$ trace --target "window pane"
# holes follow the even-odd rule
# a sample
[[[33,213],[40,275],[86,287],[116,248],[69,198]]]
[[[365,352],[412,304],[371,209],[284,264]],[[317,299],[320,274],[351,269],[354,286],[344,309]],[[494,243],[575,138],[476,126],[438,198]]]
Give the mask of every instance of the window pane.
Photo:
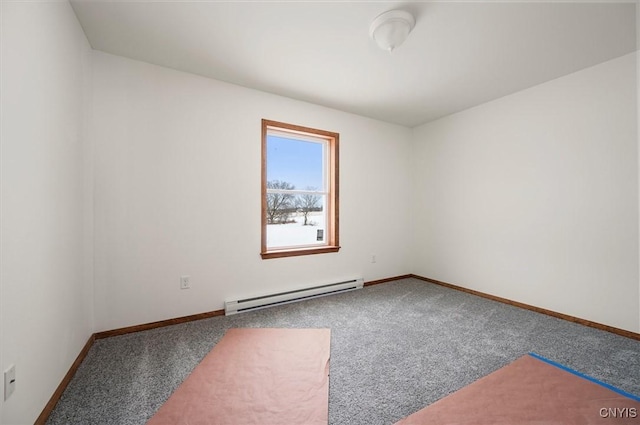
[[[268,206],[267,217],[267,248],[281,248],[297,246],[304,246],[325,245],[327,236],[326,221],[326,195],[302,194],[295,195],[271,193],[267,195]],[[288,208],[281,208],[274,216],[274,220],[270,219],[269,205],[281,205],[287,203]],[[290,197],[285,201],[281,198],[284,196]]]
[[[262,212],[261,257],[265,259],[338,252],[340,248],[339,242],[338,195],[338,174],[339,134],[334,132],[262,119]]]
[[[310,189],[323,190],[324,186],[323,170],[324,166],[324,149],[325,143],[304,141],[272,135],[267,135],[267,181],[272,183],[277,182],[289,184],[283,189],[292,189],[305,190]]]

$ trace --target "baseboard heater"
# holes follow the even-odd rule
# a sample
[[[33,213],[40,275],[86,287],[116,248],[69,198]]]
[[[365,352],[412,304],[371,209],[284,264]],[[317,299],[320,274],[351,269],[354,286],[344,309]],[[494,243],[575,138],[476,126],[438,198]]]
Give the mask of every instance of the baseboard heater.
[[[360,278],[340,282],[284,292],[256,297],[229,301],[225,301],[225,315],[230,315],[238,313],[260,309],[273,306],[291,303],[307,299],[319,297],[363,288],[364,283],[364,279]]]

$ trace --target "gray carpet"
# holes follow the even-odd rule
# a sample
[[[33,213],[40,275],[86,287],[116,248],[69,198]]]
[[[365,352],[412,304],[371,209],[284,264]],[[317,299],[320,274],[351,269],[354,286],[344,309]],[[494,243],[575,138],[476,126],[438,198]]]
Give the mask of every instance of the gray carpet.
[[[361,290],[229,317],[219,317],[96,341],[50,418],[47,424],[144,424],[230,327],[326,327],[332,330],[329,416],[331,425],[345,424],[354,425],[390,424],[463,387],[532,351],[632,393],[640,394],[640,342],[413,279],[407,279],[365,288]]]

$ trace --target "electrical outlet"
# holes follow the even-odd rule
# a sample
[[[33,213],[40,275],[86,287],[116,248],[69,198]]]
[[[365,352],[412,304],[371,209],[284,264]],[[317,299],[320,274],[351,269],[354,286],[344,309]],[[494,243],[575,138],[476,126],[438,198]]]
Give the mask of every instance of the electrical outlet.
[[[190,289],[190,276],[186,275],[185,276],[181,276],[180,281],[180,289]]]
[[[372,255],[371,256],[371,263],[376,263],[377,259],[376,260],[376,255],[374,254]]]
[[[5,401],[12,395],[15,390],[16,383],[15,372],[15,366],[11,365],[8,369],[4,371],[4,399]]]

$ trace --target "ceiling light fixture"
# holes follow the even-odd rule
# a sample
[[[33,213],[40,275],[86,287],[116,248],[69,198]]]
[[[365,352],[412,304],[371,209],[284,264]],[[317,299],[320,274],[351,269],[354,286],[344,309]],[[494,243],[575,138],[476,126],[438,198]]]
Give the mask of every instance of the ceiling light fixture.
[[[405,41],[415,24],[415,18],[409,13],[402,10],[392,10],[382,14],[375,18],[370,27],[369,33],[371,38],[375,40],[379,47],[384,50],[391,52]]]

